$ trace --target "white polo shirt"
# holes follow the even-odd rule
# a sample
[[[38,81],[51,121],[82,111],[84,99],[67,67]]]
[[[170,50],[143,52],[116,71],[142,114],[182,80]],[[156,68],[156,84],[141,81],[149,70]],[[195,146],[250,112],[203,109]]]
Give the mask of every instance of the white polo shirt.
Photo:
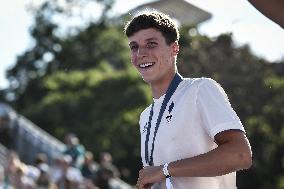
[[[178,160],[196,156],[207,152],[217,147],[213,137],[219,132],[232,129],[244,130],[243,126],[234,110],[232,108],[226,94],[220,85],[212,79],[206,78],[196,78],[194,79],[185,79],[181,82],[168,103],[159,126],[154,144],[155,146],[153,154],[153,162],[155,166]],[[178,189],[236,189],[236,177],[234,172],[226,175],[214,177],[172,177],[173,188]],[[144,166],[147,166],[145,159],[145,142],[151,106],[148,106],[141,114],[139,123],[141,136],[141,155]],[[154,108],[149,138],[148,147],[149,154],[151,154],[153,136],[158,116],[165,94],[158,99],[154,99]],[[222,156],[219,160],[222,161]]]

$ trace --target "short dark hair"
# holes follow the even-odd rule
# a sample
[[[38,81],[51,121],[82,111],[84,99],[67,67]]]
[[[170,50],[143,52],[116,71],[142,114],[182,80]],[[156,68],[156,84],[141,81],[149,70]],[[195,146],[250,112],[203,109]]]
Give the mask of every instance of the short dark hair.
[[[127,37],[131,37],[132,36],[137,32],[143,29],[153,28],[161,32],[166,41],[168,45],[174,42],[179,40],[179,31],[176,22],[167,15],[163,13],[155,11],[147,11],[149,12],[144,12],[134,17],[133,19],[126,23],[124,30],[125,33]]]

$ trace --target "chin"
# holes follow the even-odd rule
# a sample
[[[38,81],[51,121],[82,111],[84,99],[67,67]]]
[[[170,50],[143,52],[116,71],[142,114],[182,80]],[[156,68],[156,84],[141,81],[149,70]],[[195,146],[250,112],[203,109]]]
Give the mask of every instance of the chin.
[[[142,75],[142,79],[147,83],[150,84],[152,80],[152,79],[148,77],[143,77]]]
[[[147,79],[143,77],[142,78],[145,82],[149,84],[151,80]]]

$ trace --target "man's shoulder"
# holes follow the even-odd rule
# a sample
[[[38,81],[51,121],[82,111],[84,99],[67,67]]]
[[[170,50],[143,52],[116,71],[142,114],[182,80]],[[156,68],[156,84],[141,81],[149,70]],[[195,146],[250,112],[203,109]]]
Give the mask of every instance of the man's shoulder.
[[[208,77],[200,77],[196,78],[184,78],[184,80],[186,83],[193,84],[197,85],[205,82],[217,82],[213,79]]]
[[[187,88],[192,88],[199,89],[200,86],[209,86],[216,85],[214,86],[218,85],[217,86],[219,85],[214,79],[206,77],[200,77],[198,78],[184,78],[184,80],[182,86],[182,87]]]
[[[151,107],[152,104],[151,104],[143,110],[140,115],[140,119],[141,118],[146,115],[150,115],[149,114]]]
[[[183,89],[197,89],[202,85],[205,83],[209,83],[216,82],[213,79],[205,77],[201,77],[199,78],[184,78],[183,82],[181,84],[180,88]]]

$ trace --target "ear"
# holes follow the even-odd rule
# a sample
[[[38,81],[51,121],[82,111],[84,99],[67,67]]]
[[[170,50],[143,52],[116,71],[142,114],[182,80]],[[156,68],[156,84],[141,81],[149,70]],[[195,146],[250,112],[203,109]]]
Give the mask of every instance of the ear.
[[[178,54],[179,50],[179,46],[178,41],[175,41],[172,45],[172,51],[174,56],[176,56]]]

